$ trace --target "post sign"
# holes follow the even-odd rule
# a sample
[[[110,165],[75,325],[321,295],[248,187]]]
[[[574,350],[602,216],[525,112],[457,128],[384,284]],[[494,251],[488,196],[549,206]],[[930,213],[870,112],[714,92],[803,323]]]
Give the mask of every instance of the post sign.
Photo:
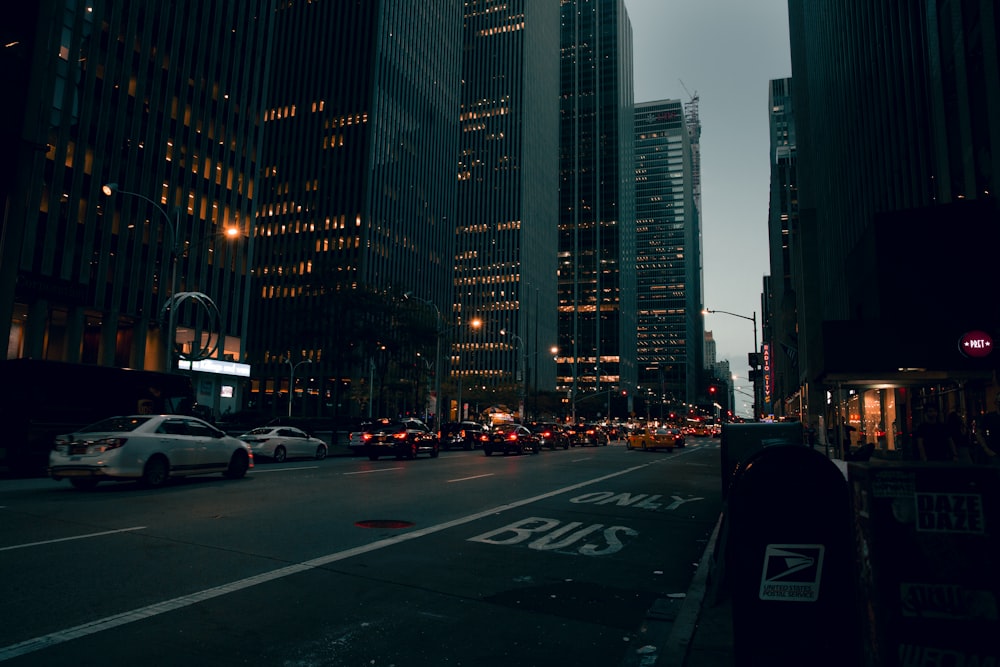
[[[993,346],[993,342],[991,337],[988,333],[981,331],[975,330],[964,333],[959,340],[959,350],[964,356],[974,358],[980,358],[988,356],[992,352]]]

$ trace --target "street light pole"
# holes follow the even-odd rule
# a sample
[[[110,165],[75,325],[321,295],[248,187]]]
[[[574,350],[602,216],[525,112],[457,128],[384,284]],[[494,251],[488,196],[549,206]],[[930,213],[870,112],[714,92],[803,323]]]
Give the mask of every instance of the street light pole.
[[[525,408],[525,402],[527,391],[527,376],[526,372],[527,362],[527,352],[522,338],[516,334],[510,333],[501,328],[500,335],[504,336],[509,335],[514,339],[516,351],[520,352],[515,365],[515,374],[514,379],[517,381],[518,366],[521,366],[520,371],[522,375],[521,381],[518,382],[519,390],[519,415],[522,422],[526,419]],[[519,363],[522,356],[524,360],[524,364]]]
[[[437,327],[436,336],[435,371],[435,413],[436,423],[438,426],[442,423],[441,414],[441,395],[440,391],[441,381],[441,342],[444,332],[444,318],[436,304],[431,301],[414,296],[411,292],[406,292],[403,298],[412,299],[434,308],[437,318],[436,323]]]
[[[754,342],[752,370],[757,372],[757,356],[759,351],[757,333],[756,312],[754,311],[752,317],[722,310],[704,309],[704,314],[720,313],[747,320],[753,322]],[[753,385],[754,389],[753,406],[753,421],[758,421],[758,400],[759,394],[758,385],[759,381],[758,377],[759,373],[754,372]]]
[[[171,288],[168,300],[172,301],[175,297],[177,292],[177,269],[179,254],[179,242],[180,208],[176,208],[174,220],[170,217],[160,204],[143,194],[120,189],[116,183],[110,183],[102,186],[102,191],[104,195],[109,197],[116,193],[136,197],[152,205],[162,216],[166,222],[166,227],[170,231],[171,237],[169,246],[172,264],[171,271]],[[176,341],[176,303],[169,303],[169,309],[167,339],[165,347],[166,357],[166,372],[174,373],[174,348]]]
[[[295,388],[294,386],[295,378],[295,371],[297,367],[303,364],[312,363],[312,359],[305,359],[293,364],[290,359],[290,353],[285,359],[285,363],[290,367],[290,383],[289,388],[288,411],[287,413],[288,417],[292,417],[292,406]]]

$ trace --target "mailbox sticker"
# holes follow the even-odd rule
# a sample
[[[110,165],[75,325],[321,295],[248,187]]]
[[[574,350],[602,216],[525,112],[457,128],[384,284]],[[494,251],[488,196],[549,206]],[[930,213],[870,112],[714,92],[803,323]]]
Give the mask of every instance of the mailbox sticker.
[[[812,602],[818,600],[825,546],[821,544],[805,545],[783,544],[773,544],[767,546],[765,551],[759,596],[760,600],[804,602]]]

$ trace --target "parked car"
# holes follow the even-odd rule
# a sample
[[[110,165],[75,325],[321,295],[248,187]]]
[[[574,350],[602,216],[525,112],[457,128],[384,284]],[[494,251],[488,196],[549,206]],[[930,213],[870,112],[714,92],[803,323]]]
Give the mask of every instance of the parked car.
[[[552,449],[560,448],[565,449],[569,449],[569,438],[561,424],[555,423],[540,422],[531,424],[530,428],[534,434],[538,437],[540,446]]]
[[[601,426],[597,424],[584,424],[575,426],[571,431],[570,440],[570,446],[605,446],[609,444],[610,440],[607,434]]]
[[[500,452],[504,454],[513,453],[523,454],[527,452],[538,454],[541,450],[539,439],[534,433],[523,424],[501,424],[480,438],[485,456],[491,456],[493,452]]]
[[[149,487],[160,487],[171,477],[219,473],[230,479],[242,478],[253,465],[253,452],[248,444],[227,434],[201,419],[184,415],[132,415],[107,418],[67,434],[57,436],[49,458],[49,475],[55,480],[68,479],[76,489],[92,489],[101,481],[137,480]]]
[[[481,436],[489,431],[485,425],[471,421],[462,421],[460,422],[447,422],[442,424],[438,432],[439,444],[442,449],[460,448],[466,450],[470,450],[478,446]]]
[[[421,421],[413,419],[399,421],[377,422],[366,427],[362,438],[365,445],[365,450],[370,460],[375,461],[381,456],[392,455],[399,459],[414,459],[421,453],[428,453],[432,459],[439,456],[439,444],[437,436]]]
[[[250,445],[255,457],[267,457],[279,463],[289,458],[299,458],[306,457],[321,460],[326,458],[328,451],[328,446],[323,440],[311,436],[301,429],[289,426],[263,426],[251,430],[239,436],[239,439]]]
[[[629,435],[626,445],[628,449],[652,450],[665,449],[672,451],[676,447],[684,447],[684,436],[680,428],[670,427],[651,427],[641,427]]]

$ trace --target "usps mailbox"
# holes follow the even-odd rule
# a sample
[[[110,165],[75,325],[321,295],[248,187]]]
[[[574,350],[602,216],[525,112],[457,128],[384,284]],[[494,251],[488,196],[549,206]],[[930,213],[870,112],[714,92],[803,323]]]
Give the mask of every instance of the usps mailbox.
[[[777,445],[764,447],[741,464],[728,499],[725,555],[727,578],[732,600],[734,654],[736,667],[776,666],[852,666],[858,664],[860,648],[850,502],[847,480],[839,468],[820,452],[800,445]]]

